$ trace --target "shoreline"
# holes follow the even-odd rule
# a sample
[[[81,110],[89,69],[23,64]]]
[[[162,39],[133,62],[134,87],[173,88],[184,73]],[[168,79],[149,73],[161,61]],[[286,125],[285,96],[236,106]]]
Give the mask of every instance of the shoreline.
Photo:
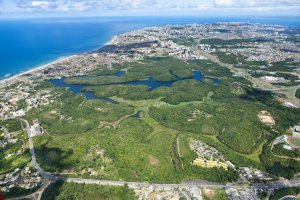
[[[67,56],[63,56],[51,62],[41,65],[38,66],[23,72],[18,73],[12,76],[8,77],[5,78],[0,80],[0,84],[5,84],[16,79],[25,75],[26,75],[37,72],[37,71],[45,69],[50,67],[54,64],[64,61],[65,61],[78,55],[75,54],[73,55]]]
[[[117,36],[118,35],[113,35],[111,39],[107,42],[104,44],[104,46],[109,45],[113,45],[115,40],[116,40]]]
[[[12,81],[25,75],[31,74],[36,72],[40,70],[43,70],[50,67],[55,64],[60,62],[65,61],[72,58],[76,57],[79,54],[74,54],[67,56],[63,56],[58,58],[53,61],[49,62],[45,64],[40,65],[31,69],[16,74],[8,77],[4,77],[4,78],[0,80],[0,84],[6,84]],[[104,46],[113,44],[113,43],[117,37],[117,35],[113,35],[112,39],[105,43],[103,46],[99,46],[98,48],[100,48]],[[82,54],[85,54],[89,52],[88,50],[87,52],[83,52]]]
[[[91,52],[92,50],[84,52],[75,54],[68,55],[70,56],[65,56],[57,58],[53,61],[49,61],[49,63],[43,64],[41,64],[37,66],[32,66],[31,69],[24,71],[17,72],[17,73],[7,77],[4,76],[3,79],[0,79],[0,84],[5,84],[18,78],[23,76],[46,68],[51,66],[51,65],[61,61],[63,61],[73,57],[79,54],[83,54]],[[131,31],[134,30],[142,29],[151,27],[162,26],[167,26],[167,24],[163,25],[153,25],[144,27],[125,31],[124,33],[114,34],[112,35],[110,40],[108,40],[104,45],[97,47],[99,48],[103,47],[107,45],[116,45],[115,41],[118,37],[118,36]],[[241,23],[257,23],[262,25],[281,26],[292,28],[299,28],[299,26],[295,25],[296,26],[291,26],[287,24],[275,24],[268,22],[263,22],[257,21],[259,22],[254,22],[238,21]],[[204,24],[209,23],[207,24],[214,23],[221,23],[218,21],[214,22],[196,22],[196,24]],[[183,23],[186,24],[193,24],[192,22],[190,23]],[[173,24],[171,25],[175,25],[177,24]],[[230,21],[228,22],[233,22],[231,21]]]

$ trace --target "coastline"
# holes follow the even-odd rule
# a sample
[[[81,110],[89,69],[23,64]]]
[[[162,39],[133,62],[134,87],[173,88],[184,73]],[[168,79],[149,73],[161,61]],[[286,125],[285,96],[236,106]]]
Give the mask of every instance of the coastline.
[[[53,65],[60,62],[65,61],[72,58],[77,56],[79,54],[72,54],[74,55],[64,56],[59,58],[54,60],[54,61],[41,65],[38,66],[23,72],[21,72],[12,76],[6,77],[5,78],[0,80],[0,84],[6,84],[12,81],[25,75],[31,74],[39,71],[42,70],[49,68]],[[102,46],[110,45],[114,44],[115,39],[116,41],[117,35],[113,35],[113,37],[107,42]],[[89,52],[85,52],[82,54],[87,53]],[[103,46],[98,47],[99,48]]]
[[[75,54],[71,54],[70,56],[62,57],[55,59],[55,60],[45,64],[41,64],[37,66],[33,66],[29,69],[25,71],[21,72],[17,72],[17,73],[7,77],[1,77],[0,81],[0,85],[6,83],[23,76],[27,74],[33,73],[39,70],[46,69],[44,68],[51,67],[48,65],[54,64],[60,60],[63,59],[67,59],[72,56],[77,55]],[[106,45],[114,45],[119,34],[121,34],[129,32],[133,30],[147,28],[147,27],[164,26],[169,24],[172,25],[181,24],[181,22],[175,23],[171,21],[170,23],[166,22],[163,24],[159,24],[153,23],[155,24],[150,24],[144,27],[136,28],[136,27],[125,31],[122,33],[116,34],[112,34],[110,40],[107,41],[103,46],[99,46],[99,49],[100,48]],[[273,21],[273,17],[268,19],[263,20],[259,19],[255,23],[266,24],[273,25],[278,24],[281,26],[293,27],[297,27],[298,29],[298,21],[293,18],[290,18],[291,22],[285,20],[285,21],[281,23],[281,20],[279,24],[276,20],[276,23],[272,23],[271,18]],[[219,22],[221,18],[219,19],[215,19],[212,21],[194,21],[194,19],[188,22],[184,21],[183,24],[190,24],[197,23],[195,24],[212,23]],[[243,18],[236,18],[235,22],[236,21],[247,22],[246,18],[241,17]],[[232,19],[228,20],[232,22]],[[256,19],[255,16],[253,20]],[[250,23],[254,23],[254,22],[250,22]],[[290,25],[293,24],[292,26]]]
[[[68,56],[64,57],[61,57],[51,62],[47,63],[43,65],[38,66],[28,70],[14,75],[0,80],[0,84],[5,84],[23,76],[26,75],[37,72],[38,71],[43,70],[50,67],[54,64],[64,61],[65,61],[76,56],[76,54]]]
[[[104,44],[104,46],[109,45],[113,45],[115,40],[116,40],[117,36],[118,35],[113,35],[113,36],[109,41]]]

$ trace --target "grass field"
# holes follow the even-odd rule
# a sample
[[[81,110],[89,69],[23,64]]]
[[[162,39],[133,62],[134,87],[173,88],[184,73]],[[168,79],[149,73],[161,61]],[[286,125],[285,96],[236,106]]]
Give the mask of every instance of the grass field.
[[[291,140],[292,144],[296,145],[299,149],[300,147],[300,139],[295,139],[295,138]]]

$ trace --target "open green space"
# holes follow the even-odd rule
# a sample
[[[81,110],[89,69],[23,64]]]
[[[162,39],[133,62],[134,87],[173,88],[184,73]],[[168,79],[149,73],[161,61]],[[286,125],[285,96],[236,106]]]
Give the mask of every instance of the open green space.
[[[192,71],[193,67],[190,64],[178,59],[172,58],[166,57],[168,58],[162,58],[149,58],[142,61],[131,63],[126,63],[121,66],[119,65],[113,65],[114,69],[126,69],[126,74],[121,77],[117,77],[112,75],[110,76],[101,76],[83,77],[69,78],[65,79],[66,83],[78,84],[101,85],[107,85],[111,84],[122,83],[137,80],[144,80],[149,77],[153,77],[156,81],[169,81],[176,80],[176,76],[184,78],[192,76]],[[107,73],[99,73],[96,75],[107,75]],[[111,72],[116,72],[116,70],[112,70]]]
[[[183,106],[174,107],[170,106],[154,107],[150,107],[150,116],[157,120],[160,123],[166,126],[179,130],[202,134],[218,135],[218,138],[233,149],[245,153],[250,153],[256,145],[259,140],[263,137],[263,126],[259,121],[257,114],[261,108],[255,105],[251,106],[241,101],[237,104],[236,102],[228,103],[217,103],[213,102],[196,104],[191,104]],[[235,127],[231,125],[235,123]]]
[[[237,179],[237,172],[232,169],[227,170],[215,168],[209,169],[190,165],[198,155],[190,149],[189,142],[191,138],[198,139],[214,147],[224,155],[226,159],[238,167],[251,166],[267,170],[275,174],[282,169],[286,170],[283,174],[291,177],[299,168],[298,164],[274,157],[268,150],[268,146],[274,137],[279,137],[269,127],[260,122],[257,114],[262,110],[267,110],[273,117],[276,123],[273,128],[279,132],[284,131],[300,121],[300,109],[286,108],[276,101],[275,94],[251,88],[251,83],[243,78],[234,76],[228,69],[206,60],[198,60],[186,62],[176,59],[168,58],[148,58],[142,61],[113,66],[113,71],[106,71],[101,67],[91,72],[92,77],[65,79],[69,83],[81,83],[94,85],[83,88],[87,91],[94,91],[98,97],[109,97],[120,103],[114,104],[100,100],[87,100],[83,94],[73,94],[69,90],[41,84],[41,88],[50,86],[53,102],[48,105],[32,109],[25,117],[30,123],[38,118],[45,130],[45,134],[34,138],[35,151],[38,163],[47,171],[59,173],[68,176],[131,181],[146,181],[160,183],[174,183],[186,180],[201,179],[220,182],[229,182]],[[177,77],[189,77],[193,74],[193,70],[200,70],[204,76],[217,77],[221,80],[221,84],[214,84],[211,80],[205,79],[198,81],[190,79],[175,82],[171,87],[162,87],[149,91],[147,87],[142,85],[127,85],[121,84],[131,80],[142,80],[151,76],[160,81],[170,81]],[[99,76],[107,74],[111,75],[120,70],[128,71],[123,77],[110,76]]]
[[[228,198],[226,193],[224,189],[218,189],[212,190],[204,189],[203,192],[203,196],[204,200],[227,200]]]
[[[184,45],[190,47],[196,44],[194,43],[196,42],[195,39],[191,38],[171,38],[172,41],[180,45]]]
[[[258,42],[270,42],[274,40],[270,39],[268,40],[266,39],[260,38],[252,39],[254,38],[246,39],[231,39],[225,40],[217,38],[210,38],[208,39],[202,39],[200,43],[203,44],[217,45],[228,46],[226,45],[232,46],[244,44],[246,44]]]
[[[31,121],[38,118],[41,123],[48,133],[55,134],[80,134],[97,129],[99,129],[100,121],[112,122],[116,121],[122,117],[135,113],[133,108],[123,104],[118,104],[114,105],[108,102],[100,101],[92,101],[94,100],[87,101],[83,95],[76,95],[69,92],[64,89],[57,89],[52,93],[56,96],[54,102],[51,104],[42,108],[36,109],[33,110],[26,115],[26,120]]]
[[[300,139],[292,139],[292,141],[291,142],[299,148],[300,148]]]
[[[186,179],[197,179],[201,178],[216,181],[228,181],[236,178],[235,172],[230,170],[226,172],[222,169],[203,169],[190,165],[191,161],[196,158],[195,152],[189,151],[193,155],[184,159],[184,170],[180,168],[176,168],[175,161],[178,158],[173,147],[176,136],[176,132],[160,130],[155,131],[146,123],[142,120],[132,117],[123,121],[117,130],[104,130],[77,135],[56,135],[51,137],[47,136],[40,137],[35,140],[37,158],[42,167],[49,171],[60,172],[64,170],[72,171],[74,176],[90,177],[87,168],[92,168],[95,173],[94,178],[100,178],[118,180],[161,182],[179,182]],[[104,151],[103,156],[96,153],[100,151]]]

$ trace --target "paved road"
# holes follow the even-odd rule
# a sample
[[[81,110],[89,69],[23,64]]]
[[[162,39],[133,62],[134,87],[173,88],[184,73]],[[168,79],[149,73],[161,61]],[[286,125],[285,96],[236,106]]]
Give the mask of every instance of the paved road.
[[[300,105],[299,101],[295,96],[296,90],[299,89],[300,89],[300,86],[291,86],[287,87],[279,86],[274,86],[273,84],[272,88],[263,86],[261,81],[257,81],[256,79],[251,77],[247,71],[247,70],[239,68],[234,67],[234,65],[226,63],[221,62],[218,57],[208,53],[202,50],[198,49],[202,55],[206,57],[210,60],[217,63],[218,64],[229,69],[232,73],[239,75],[253,83],[255,85],[260,86],[254,88],[260,89],[266,91],[277,91],[284,90],[280,93],[286,94],[289,100],[289,101],[298,107],[300,107]],[[291,95],[288,91],[291,90],[292,92],[292,94]]]
[[[62,180],[68,182],[82,183],[89,184],[107,185],[118,186],[124,186],[124,184],[127,184],[130,188],[134,189],[145,188],[152,186],[155,188],[163,188],[167,190],[170,190],[180,188],[188,188],[193,186],[211,188],[225,188],[226,185],[224,184],[215,183],[206,181],[204,182],[199,181],[195,182],[186,182],[179,184],[151,184],[147,182],[132,182],[120,181],[100,180],[94,179],[74,178],[64,177],[56,176],[57,180]]]
[[[46,178],[46,179],[51,180],[55,180],[56,178],[57,177],[53,175],[44,171],[38,164],[36,160],[35,152],[34,150],[34,146],[32,140],[30,126],[27,120],[19,118],[15,118],[25,123],[26,126],[25,129],[27,133],[28,137],[28,141],[31,155],[31,160],[32,164],[40,174]]]
[[[46,180],[39,189],[35,192],[29,195],[21,197],[13,198],[8,199],[11,200],[19,200],[26,199],[37,200],[41,200],[42,194],[47,187],[48,187],[51,182],[47,180]]]
[[[83,183],[88,184],[108,185],[115,186],[122,186],[126,183],[131,189],[147,188],[151,187],[158,188],[166,190],[171,190],[180,188],[181,189],[193,187],[212,188],[225,188],[226,186],[225,184],[221,184],[207,181],[203,180],[191,181],[187,181],[180,184],[151,184],[147,182],[132,182],[120,181],[102,180],[79,178],[73,178],[53,175],[53,174],[46,172],[39,166],[36,160],[34,149],[34,147],[31,136],[30,126],[27,120],[19,118],[13,118],[19,120],[25,123],[26,127],[26,131],[28,135],[28,139],[31,156],[32,160],[31,161],[33,165],[37,170],[47,181],[51,182],[55,181],[60,180],[67,182]],[[300,186],[300,179],[293,179],[291,180],[281,180],[273,182],[267,184],[261,183],[254,184],[250,186],[240,185],[234,185],[235,188],[240,189],[247,187],[250,189],[260,190],[258,189],[269,190],[291,187]]]

